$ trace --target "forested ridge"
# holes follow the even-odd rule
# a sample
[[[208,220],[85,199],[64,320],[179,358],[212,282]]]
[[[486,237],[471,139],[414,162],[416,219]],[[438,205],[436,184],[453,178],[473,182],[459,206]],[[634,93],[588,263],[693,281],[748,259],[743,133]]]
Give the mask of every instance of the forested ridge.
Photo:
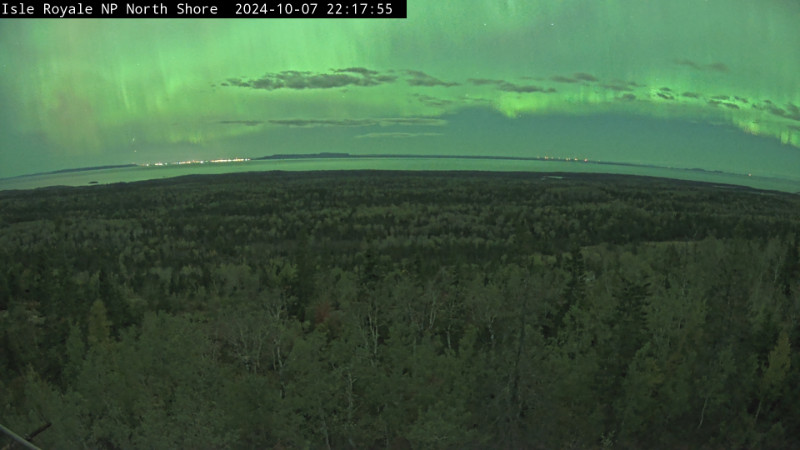
[[[31,441],[45,448],[800,448],[800,255],[800,196],[738,187],[618,175],[442,172],[368,172],[256,173],[190,177],[134,183],[0,192],[0,423],[23,436],[51,423]]]

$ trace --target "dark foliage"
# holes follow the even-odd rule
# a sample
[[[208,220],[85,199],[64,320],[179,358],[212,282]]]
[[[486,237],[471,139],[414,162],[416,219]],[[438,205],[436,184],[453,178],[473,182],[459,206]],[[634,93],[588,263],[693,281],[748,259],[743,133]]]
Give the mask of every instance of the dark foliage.
[[[799,448],[800,410],[794,401],[800,394],[800,255],[800,198],[789,194],[671,180],[605,175],[358,172],[203,175],[118,185],[0,192],[0,422],[23,435],[51,422],[33,441],[46,448],[599,448]]]

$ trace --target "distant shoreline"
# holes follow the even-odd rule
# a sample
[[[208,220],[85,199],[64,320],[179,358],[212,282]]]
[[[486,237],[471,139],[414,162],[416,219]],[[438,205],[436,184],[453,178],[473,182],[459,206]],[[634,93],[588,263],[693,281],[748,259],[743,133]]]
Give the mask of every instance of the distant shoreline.
[[[76,168],[63,169],[52,171],[19,175],[10,177],[0,178],[0,180],[5,179],[12,179],[17,178],[38,176],[59,174],[66,173],[82,172],[99,170],[123,168],[139,167],[137,164],[130,163],[130,164],[113,165],[95,166]]]
[[[746,174],[732,173],[716,170],[710,170],[699,168],[679,168],[649,164],[643,164],[571,158],[508,156],[472,155],[449,155],[435,154],[431,155],[413,154],[354,154],[338,152],[322,152],[306,154],[277,154],[251,158],[245,161],[236,161],[243,164],[249,161],[257,161],[306,159],[450,159],[473,160],[524,161],[557,162],[571,162],[587,164],[678,170],[685,170],[697,172],[708,173],[738,175],[744,176]],[[150,167],[155,164],[138,164],[130,163],[126,164],[95,166],[65,169],[6,177],[1,179],[10,179],[68,173],[72,173],[111,169],[142,167]],[[175,161],[175,163],[164,163],[163,166],[172,166],[182,164]]]
[[[287,169],[283,164],[295,162],[303,166],[311,166],[303,171],[321,171],[330,170],[330,163],[343,168],[333,170],[363,170],[440,171],[457,170],[501,172],[506,171],[578,173],[588,172],[625,174],[689,180],[734,185],[799,194],[800,181],[790,178],[727,172],[697,168],[684,168],[625,162],[601,161],[575,158],[531,157],[521,156],[386,154],[354,154],[339,152],[322,152],[302,154],[276,154],[250,158],[180,161],[165,163],[108,165],[77,168],[0,178],[0,190],[31,189],[54,186],[100,185],[117,182],[131,182],[149,179],[182,176],[174,170],[205,172],[212,170],[216,173],[261,171],[273,169],[279,171]],[[49,177],[61,177],[58,181]],[[114,180],[106,180],[110,175]]]

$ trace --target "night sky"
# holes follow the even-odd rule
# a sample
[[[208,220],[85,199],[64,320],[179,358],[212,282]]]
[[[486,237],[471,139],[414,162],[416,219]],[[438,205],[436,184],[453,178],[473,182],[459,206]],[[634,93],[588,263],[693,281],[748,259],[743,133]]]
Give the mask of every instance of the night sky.
[[[441,1],[408,0],[408,19],[102,20],[0,20],[0,177],[90,166],[321,152],[551,156],[714,170],[798,179],[800,171],[800,3],[796,0],[560,0],[475,0]]]

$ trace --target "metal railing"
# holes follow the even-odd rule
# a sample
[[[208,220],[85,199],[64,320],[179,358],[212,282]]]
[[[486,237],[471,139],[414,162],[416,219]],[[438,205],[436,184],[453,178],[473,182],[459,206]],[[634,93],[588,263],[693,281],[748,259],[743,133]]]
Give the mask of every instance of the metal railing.
[[[30,442],[31,439],[51,426],[51,423],[47,423],[25,437],[20,436],[1,424],[0,425],[0,431],[1,431],[13,439],[19,445],[32,450],[42,450]],[[12,442],[4,446],[0,450],[9,450],[14,448],[15,444],[16,443]]]

